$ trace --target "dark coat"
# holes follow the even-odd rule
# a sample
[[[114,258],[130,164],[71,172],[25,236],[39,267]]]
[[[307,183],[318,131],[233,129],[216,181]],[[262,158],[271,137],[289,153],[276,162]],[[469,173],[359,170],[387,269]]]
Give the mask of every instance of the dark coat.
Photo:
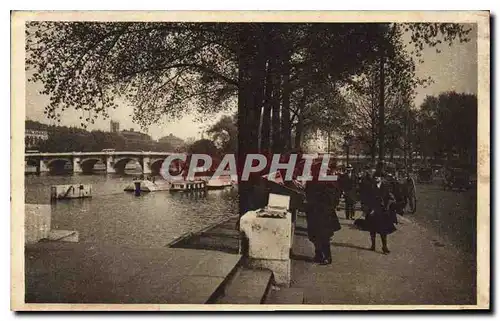
[[[357,198],[356,196],[357,180],[356,176],[352,173],[350,178],[347,174],[342,174],[344,175],[341,175],[339,180],[340,186],[343,192],[345,193],[346,197],[353,201]]]
[[[360,200],[362,204],[367,205],[371,196],[372,189],[374,182],[373,178],[369,174],[365,174],[362,178],[361,180],[360,189]]]
[[[396,219],[395,215],[394,205],[395,201],[394,196],[391,192],[390,186],[388,184],[382,183],[380,188],[373,184],[368,206],[372,212],[366,218],[367,229],[372,232],[383,234],[389,234],[395,231],[396,229],[394,225]]]
[[[306,194],[306,216],[308,231],[308,235],[311,242],[322,241],[328,240],[335,232],[341,229],[339,221],[335,211],[340,199],[340,191],[334,183],[330,182],[325,182],[312,181],[307,182],[305,190]]]

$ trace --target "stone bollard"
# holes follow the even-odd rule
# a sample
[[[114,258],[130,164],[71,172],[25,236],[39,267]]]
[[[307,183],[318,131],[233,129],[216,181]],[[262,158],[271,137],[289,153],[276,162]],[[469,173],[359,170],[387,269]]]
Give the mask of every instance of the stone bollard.
[[[34,244],[42,240],[66,242],[79,242],[79,235],[78,231],[64,230],[51,230],[51,205],[45,204],[25,204],[25,245]]]
[[[245,235],[248,240],[248,265],[252,268],[263,268],[272,270],[276,284],[287,287],[290,286],[291,276],[291,264],[290,255],[292,244],[292,215],[288,211],[288,207],[276,209],[269,205],[266,209],[246,212],[241,218],[240,225],[240,229]],[[280,198],[287,198],[289,203],[289,197],[279,195]],[[274,194],[270,194],[270,200],[272,199]]]
[[[25,244],[32,244],[36,243],[42,239],[48,238],[50,232],[51,226],[51,206],[44,204],[25,204]]]

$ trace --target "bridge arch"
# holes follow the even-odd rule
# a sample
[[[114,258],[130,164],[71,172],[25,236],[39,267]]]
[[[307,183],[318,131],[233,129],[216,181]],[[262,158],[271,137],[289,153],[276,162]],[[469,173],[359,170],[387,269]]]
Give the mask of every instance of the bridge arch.
[[[104,159],[97,157],[93,157],[89,158],[85,158],[80,160],[80,165],[83,173],[91,173],[94,169],[94,165],[99,162],[106,164],[106,159]]]
[[[71,158],[52,158],[54,159],[45,160],[46,166],[49,170],[51,172],[65,172],[72,171],[72,166],[73,166]],[[71,168],[69,169],[65,168],[68,164]]]
[[[125,168],[126,166],[130,161],[134,161],[138,163],[142,166],[140,159],[136,157],[125,156],[125,157],[118,158],[114,160],[114,164],[113,166],[116,172],[121,173],[125,172]]]
[[[165,159],[166,158],[158,158],[160,159],[155,159],[151,160],[150,166],[151,172],[153,175],[157,175],[161,173],[160,172],[162,166]]]
[[[26,159],[25,157],[25,164],[28,166],[32,166],[39,167],[39,161],[41,160],[30,157],[27,157]]]

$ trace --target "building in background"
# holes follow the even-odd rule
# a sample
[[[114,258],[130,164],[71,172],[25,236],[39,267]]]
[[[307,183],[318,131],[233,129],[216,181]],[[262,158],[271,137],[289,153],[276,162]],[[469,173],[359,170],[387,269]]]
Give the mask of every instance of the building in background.
[[[162,137],[159,140],[158,138],[158,143],[163,144],[165,144],[171,146],[174,150],[178,150],[184,147],[186,143],[185,142],[184,140],[178,137],[177,137],[170,133],[169,135]]]
[[[45,124],[29,120],[25,120],[25,149],[37,149],[42,142],[48,140],[49,136],[48,126]]]
[[[132,128],[129,130],[122,130],[120,133],[121,136],[125,138],[127,149],[132,150],[139,150],[148,151],[152,150],[153,146],[154,146],[154,142],[151,137],[147,134],[136,131]]]
[[[110,132],[114,133],[118,133],[119,132],[119,128],[120,126],[119,122],[111,120],[110,121]]]
[[[48,139],[48,132],[49,131],[37,129],[39,130],[31,129],[26,129],[25,132],[25,144],[26,149],[31,149],[38,148],[41,142],[42,142]]]

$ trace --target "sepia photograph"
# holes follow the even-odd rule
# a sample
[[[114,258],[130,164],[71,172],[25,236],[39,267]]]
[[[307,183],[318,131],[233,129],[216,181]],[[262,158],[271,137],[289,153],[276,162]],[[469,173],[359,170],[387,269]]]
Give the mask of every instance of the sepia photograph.
[[[11,15],[12,54],[11,201],[12,276],[11,309],[15,311],[162,310],[490,310],[490,13],[486,11],[243,12],[13,11]]]

